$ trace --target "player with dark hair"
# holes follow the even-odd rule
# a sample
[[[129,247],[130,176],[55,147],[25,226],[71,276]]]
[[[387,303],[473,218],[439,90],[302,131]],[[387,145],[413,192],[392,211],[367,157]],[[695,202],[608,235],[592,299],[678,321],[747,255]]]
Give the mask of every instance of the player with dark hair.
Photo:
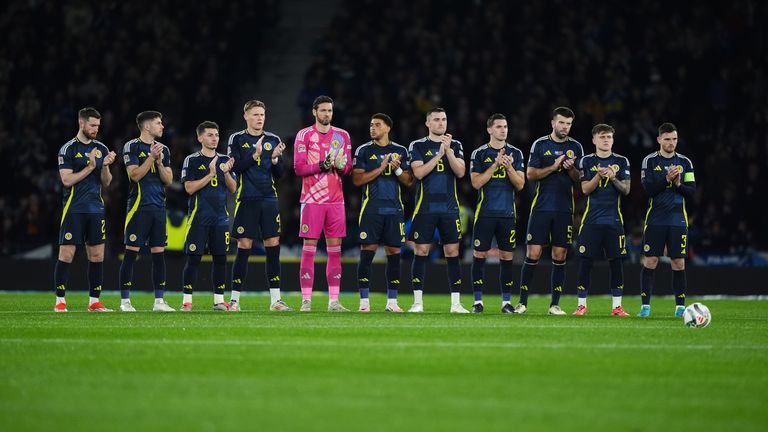
[[[520,288],[520,302],[515,308],[515,313],[524,313],[527,309],[529,288],[534,278],[535,269],[541,256],[544,245],[551,245],[552,268],[551,277],[551,300],[548,312],[551,315],[566,315],[559,305],[559,300],[564,286],[566,253],[573,240],[573,216],[574,208],[573,183],[579,181],[578,162],[583,155],[583,149],[579,142],[568,136],[575,115],[571,109],[566,107],[559,107],[553,110],[551,121],[552,132],[536,140],[531,147],[527,171],[528,180],[535,183],[535,194],[531,207],[526,239],[527,243],[526,258],[521,271]]]
[[[383,242],[387,260],[386,272],[387,282],[387,303],[385,312],[402,312],[397,302],[401,267],[400,250],[405,240],[404,222],[404,209],[401,197],[401,185],[407,187],[413,184],[413,179],[408,162],[410,157],[406,148],[390,140],[389,133],[393,125],[392,119],[387,114],[377,113],[372,116],[369,129],[371,140],[357,148],[353,161],[353,184],[363,187],[364,193],[359,219],[359,242],[361,246],[360,258],[357,271],[360,296],[359,312],[370,312],[369,296],[371,265],[379,244]]]
[[[211,276],[214,292],[213,311],[227,311],[230,304],[224,301],[226,258],[230,238],[228,213],[226,209],[227,193],[234,193],[237,188],[237,182],[231,171],[235,160],[216,151],[219,143],[219,127],[215,122],[205,121],[196,127],[198,141],[201,143],[201,150],[185,157],[181,177],[181,181],[190,197],[184,250],[187,258],[183,273],[183,290],[182,311],[192,311],[192,297],[199,264],[206,248],[212,257],[213,263]]]
[[[630,165],[627,158],[612,152],[615,131],[612,126],[605,124],[596,124],[592,130],[592,140],[597,152],[584,156],[579,162],[582,192],[587,196],[587,202],[578,232],[577,249],[580,260],[577,287],[578,305],[574,315],[587,315],[587,297],[591,281],[591,272],[594,259],[607,257],[610,267],[610,279],[612,298],[612,315],[626,317],[630,315],[621,307],[624,283],[622,258],[626,255],[626,241],[621,210],[621,195],[629,195],[631,182],[630,175]]]
[[[326,269],[329,294],[328,312],[345,312],[349,311],[339,301],[339,295],[342,272],[341,263],[341,243],[346,234],[346,218],[342,177],[349,174],[352,170],[351,140],[347,131],[331,125],[333,114],[333,100],[327,96],[318,96],[313,103],[312,113],[315,119],[314,125],[303,129],[297,133],[294,145],[294,168],[296,175],[302,178],[300,235],[304,240],[299,271],[302,299],[300,311],[305,312],[311,311],[311,301],[314,279],[314,260],[318,242],[321,235],[325,235],[328,259]]]
[[[659,127],[657,140],[661,149],[645,157],[642,164],[642,184],[649,197],[649,203],[644,226],[643,251],[645,255],[641,272],[641,298],[642,304],[639,316],[646,317],[650,315],[650,303],[658,257],[666,253],[671,260],[672,274],[672,286],[676,301],[675,317],[681,317],[685,309],[685,297],[687,285],[685,269],[685,258],[687,254],[688,232],[688,218],[685,205],[687,199],[693,198],[696,188],[693,164],[690,159],[675,151],[679,140],[677,128],[671,123],[664,123]]]
[[[166,227],[165,188],[173,182],[173,174],[170,165],[170,151],[168,147],[157,141],[163,134],[162,114],[156,111],[143,111],[136,116],[136,123],[140,133],[139,137],[127,142],[123,148],[123,157],[129,179],[129,189],[124,233],[125,251],[120,269],[121,311],[128,312],[136,311],[130,300],[130,294],[133,278],[133,267],[142,246],[149,245],[152,258],[152,278],[155,300],[153,306],[153,311],[167,312],[174,311],[164,300],[164,292],[166,284],[166,270],[164,253],[167,239]]]
[[[523,154],[519,149],[506,142],[508,131],[507,118],[501,114],[493,114],[487,121],[487,131],[490,137],[489,142],[474,150],[470,159],[471,185],[479,191],[473,226],[473,253],[472,276],[474,299],[472,313],[482,313],[484,309],[482,293],[485,282],[484,269],[487,253],[495,237],[500,258],[500,275],[499,279],[502,296],[502,313],[515,313],[511,301],[511,290],[514,284],[513,275],[513,256],[516,243],[516,212],[515,199],[516,193],[524,187],[525,179]]]
[[[451,313],[470,313],[460,304],[460,295],[462,282],[459,258],[459,241],[462,233],[456,182],[465,175],[466,168],[463,156],[462,144],[447,133],[447,116],[444,108],[432,108],[426,115],[425,124],[429,131],[428,136],[410,143],[409,150],[413,175],[418,181],[418,189],[409,237],[415,244],[414,259],[412,269],[412,284],[414,295],[414,303],[408,312],[423,312],[423,290],[425,269],[436,228],[438,232],[447,263],[448,278],[451,294]]]
[[[96,109],[87,107],[80,110],[78,114],[79,129],[76,136],[61,147],[58,154],[58,164],[60,177],[63,184],[63,209],[60,223],[58,259],[54,271],[54,284],[56,299],[55,312],[67,312],[65,296],[68,279],[69,267],[73,260],[77,246],[85,243],[88,260],[89,302],[88,311],[99,312],[112,312],[100,302],[103,279],[103,268],[105,233],[105,214],[104,203],[101,197],[101,189],[111,184],[112,176],[109,166],[114,162],[116,155],[103,144],[95,139],[99,131],[101,115]]]
[[[283,152],[286,146],[277,135],[264,130],[266,115],[266,105],[258,100],[250,100],[243,106],[243,117],[246,122],[246,129],[231,135],[228,144],[228,155],[235,161],[232,170],[239,178],[236,199],[232,237],[237,238],[237,253],[232,269],[230,311],[240,311],[240,293],[244,285],[248,267],[248,258],[251,252],[254,237],[262,239],[266,253],[266,277],[271,299],[270,304],[270,311],[293,311],[281,298],[280,289],[280,243],[281,225],[275,180],[283,175]]]

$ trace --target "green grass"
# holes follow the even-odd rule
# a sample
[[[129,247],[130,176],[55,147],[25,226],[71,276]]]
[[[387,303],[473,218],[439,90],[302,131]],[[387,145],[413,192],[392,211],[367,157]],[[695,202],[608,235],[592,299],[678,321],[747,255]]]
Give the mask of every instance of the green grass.
[[[682,430],[764,430],[767,419],[768,301],[706,300],[715,318],[708,329],[690,329],[671,316],[672,299],[656,298],[651,319],[610,317],[608,297],[590,298],[590,317],[552,317],[545,315],[548,298],[532,297],[528,314],[521,316],[500,315],[498,296],[486,297],[486,315],[448,315],[449,296],[425,296],[426,314],[393,314],[266,313],[268,296],[243,297],[243,313],[209,313],[210,293],[196,295],[195,313],[85,314],[86,295],[69,293],[69,314],[54,314],[52,294],[0,294],[0,424],[3,431],[52,430],[387,430]],[[150,309],[150,295],[135,295],[134,306]],[[349,307],[357,307],[356,296],[344,294],[341,300]],[[114,307],[119,303],[115,294],[104,294],[106,305]],[[570,312],[576,306],[574,297],[565,297],[562,304]],[[637,313],[638,299],[625,300],[628,311]],[[315,297],[315,309],[323,310],[328,297]],[[374,310],[383,309],[384,298],[372,297]],[[168,301],[177,308],[181,297],[171,295]],[[288,303],[297,307],[300,298],[290,295]],[[401,296],[401,305],[410,305],[411,296]]]

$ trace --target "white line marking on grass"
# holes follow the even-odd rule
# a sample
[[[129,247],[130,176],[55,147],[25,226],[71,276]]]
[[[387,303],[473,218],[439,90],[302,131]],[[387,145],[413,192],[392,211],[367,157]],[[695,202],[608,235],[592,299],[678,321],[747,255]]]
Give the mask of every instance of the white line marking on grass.
[[[450,342],[400,341],[394,342],[380,341],[374,342],[360,341],[348,342],[328,340],[319,341],[305,340],[300,341],[238,340],[200,340],[178,339],[110,339],[108,340],[99,340],[99,344],[140,345],[183,345],[198,346],[202,345],[219,346],[277,346],[304,347],[308,346],[325,347],[374,348],[469,348],[520,349],[525,348],[566,349],[635,350],[704,350],[721,349],[744,350],[768,350],[768,345],[724,345],[646,344],[619,344],[613,343],[583,344],[500,342]],[[0,344],[93,344],[91,339],[47,338],[39,339],[33,338],[0,338]]]

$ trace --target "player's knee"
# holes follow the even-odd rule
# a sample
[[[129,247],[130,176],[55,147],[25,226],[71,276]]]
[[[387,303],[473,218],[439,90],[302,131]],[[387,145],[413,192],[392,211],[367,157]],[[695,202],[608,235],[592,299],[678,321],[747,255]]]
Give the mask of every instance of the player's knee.
[[[414,253],[417,255],[422,256],[426,256],[429,254],[430,248],[431,245],[427,244],[420,244],[416,243],[414,249]]]
[[[399,254],[401,249],[398,247],[385,246],[385,253],[386,255],[390,255]]]
[[[278,246],[279,244],[279,237],[272,237],[264,240],[264,246],[267,247],[271,247]],[[248,239],[251,244],[246,247],[250,248],[252,244],[252,240]]]
[[[500,251],[499,258],[504,261],[509,261],[513,260],[514,254],[512,251]]]
[[[62,245],[59,249],[58,260],[69,263],[71,263],[73,260],[75,252],[75,247],[70,245]]]
[[[566,259],[567,250],[564,248],[554,248],[553,246],[551,256],[553,260],[562,261]]]
[[[683,259],[672,259],[671,262],[671,268],[677,271],[686,269],[685,268],[685,260]]]
[[[250,250],[252,248],[253,240],[248,238],[239,238],[237,242],[237,247],[240,249],[246,249]],[[266,247],[266,243],[265,241],[265,245]]]
[[[104,258],[104,245],[97,245],[99,246],[87,247],[88,257],[89,262],[103,262]]]
[[[164,247],[160,246],[158,247],[153,247],[150,249],[152,254],[163,253],[165,249]],[[138,247],[136,250],[138,251]]]
[[[526,257],[532,260],[539,260],[541,256],[542,250],[540,247],[533,247],[529,246],[527,249],[526,253]]]
[[[128,250],[135,252],[139,252],[140,250],[140,248],[136,246],[125,245],[125,249]]]
[[[447,244],[443,246],[445,256],[448,257],[453,257],[458,256],[459,250],[459,245],[455,243],[451,244]]]
[[[643,261],[643,266],[649,269],[654,269],[657,267],[658,263],[658,257],[654,257],[648,256],[650,257],[645,257]]]
[[[487,251],[480,251],[477,250],[473,251],[473,256],[476,258],[485,259],[487,256]]]

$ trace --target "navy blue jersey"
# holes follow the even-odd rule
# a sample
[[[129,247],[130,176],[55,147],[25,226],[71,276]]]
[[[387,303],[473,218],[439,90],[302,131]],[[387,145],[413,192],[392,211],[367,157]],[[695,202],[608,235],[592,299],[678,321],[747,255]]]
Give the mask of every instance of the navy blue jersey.
[[[666,180],[667,170],[674,165],[682,168],[681,177],[681,184],[688,188],[695,189],[695,177],[692,162],[682,154],[676,153],[668,158],[662,156],[658,152],[654,152],[644,158],[642,165],[641,177],[643,186],[649,196],[649,205],[646,215],[645,225],[688,226],[688,219],[685,204],[684,191]]]
[[[403,212],[403,208],[400,185],[393,169],[388,164],[383,172],[372,181],[362,186],[364,192],[361,213],[365,211],[371,214],[398,214]],[[388,154],[392,154],[390,160],[394,157],[400,158],[401,163],[400,168],[404,170],[410,170],[409,154],[406,148],[396,143],[391,142],[385,146],[377,145],[371,141],[357,148],[353,161],[353,168],[369,172],[379,168],[384,157]]]
[[[585,211],[582,218],[581,224],[608,225],[618,225],[623,226],[623,217],[620,210],[621,200],[621,194],[614,186],[611,180],[602,178],[596,189],[588,196]],[[578,162],[582,181],[590,181],[597,175],[600,167],[604,168],[610,166],[615,170],[616,180],[630,180],[630,165],[627,158],[615,153],[603,159],[595,154],[586,155]]]
[[[283,169],[283,155],[278,156],[277,164],[272,165],[272,153],[281,141],[280,137],[272,133],[265,131],[261,136],[254,136],[244,130],[230,135],[228,146],[228,155],[236,161],[232,170],[238,177],[237,200],[266,200],[277,201],[277,195],[274,180],[282,175]],[[256,151],[256,142],[263,137],[262,146],[262,152],[258,159],[254,160],[253,155]]]
[[[189,197],[189,223],[205,225],[223,225],[228,224],[228,214],[226,207],[228,193],[224,176],[229,175],[235,178],[234,174],[230,173],[224,174],[221,168],[229,159],[227,155],[219,154],[216,170],[217,174],[202,188]],[[186,157],[184,161],[181,177],[181,183],[198,180],[208,175],[210,170],[209,165],[214,158],[202,155],[199,151]]]
[[[531,212],[538,211],[548,211],[573,212],[574,201],[573,196],[573,182],[566,169],[561,168],[557,171],[552,173],[535,183],[535,195],[531,207]],[[544,168],[552,165],[559,156],[565,154],[567,158],[576,158],[576,167],[583,154],[583,149],[579,142],[569,137],[562,144],[551,139],[550,134],[536,140],[532,145],[529,157],[528,167],[539,168]]]
[[[71,169],[73,173],[81,172],[90,162],[89,158],[91,151],[96,151],[96,168],[87,176],[79,182],[69,187],[63,187],[63,214],[70,213],[104,213],[104,204],[101,194],[101,182],[100,178],[104,157],[109,153],[109,149],[101,142],[94,140],[87,144],[73,138],[61,147],[58,157],[58,169]]]
[[[157,163],[153,161],[153,164],[148,172],[137,183],[129,179],[129,189],[127,205],[128,213],[131,214],[136,211],[155,210],[161,210],[165,208],[166,192],[159,173]],[[152,143],[146,143],[137,138],[127,142],[123,148],[123,158],[126,168],[134,165],[138,166],[143,164],[146,159],[150,157]],[[163,147],[163,153],[162,162],[165,167],[170,166],[170,151],[168,147],[160,143]]]
[[[419,213],[428,214],[438,214],[455,213],[459,211],[459,206],[457,194],[456,177],[449,164],[447,156],[443,156],[432,171],[425,177],[418,182],[418,191],[416,195],[416,201],[414,215]],[[419,140],[414,141],[409,145],[410,162],[419,161],[427,163],[437,155],[441,144],[426,137]],[[462,145],[459,141],[451,140],[451,146],[456,157],[460,159],[464,158]]]
[[[475,214],[475,220],[479,217],[516,217],[515,200],[515,188],[509,180],[506,169],[503,165],[499,165],[495,170],[491,178],[478,192],[478,199]],[[471,156],[470,171],[476,173],[483,173],[493,164],[500,150],[485,144],[474,150]],[[525,171],[522,151],[506,142],[503,148],[505,155],[513,156],[513,168],[517,171]]]

